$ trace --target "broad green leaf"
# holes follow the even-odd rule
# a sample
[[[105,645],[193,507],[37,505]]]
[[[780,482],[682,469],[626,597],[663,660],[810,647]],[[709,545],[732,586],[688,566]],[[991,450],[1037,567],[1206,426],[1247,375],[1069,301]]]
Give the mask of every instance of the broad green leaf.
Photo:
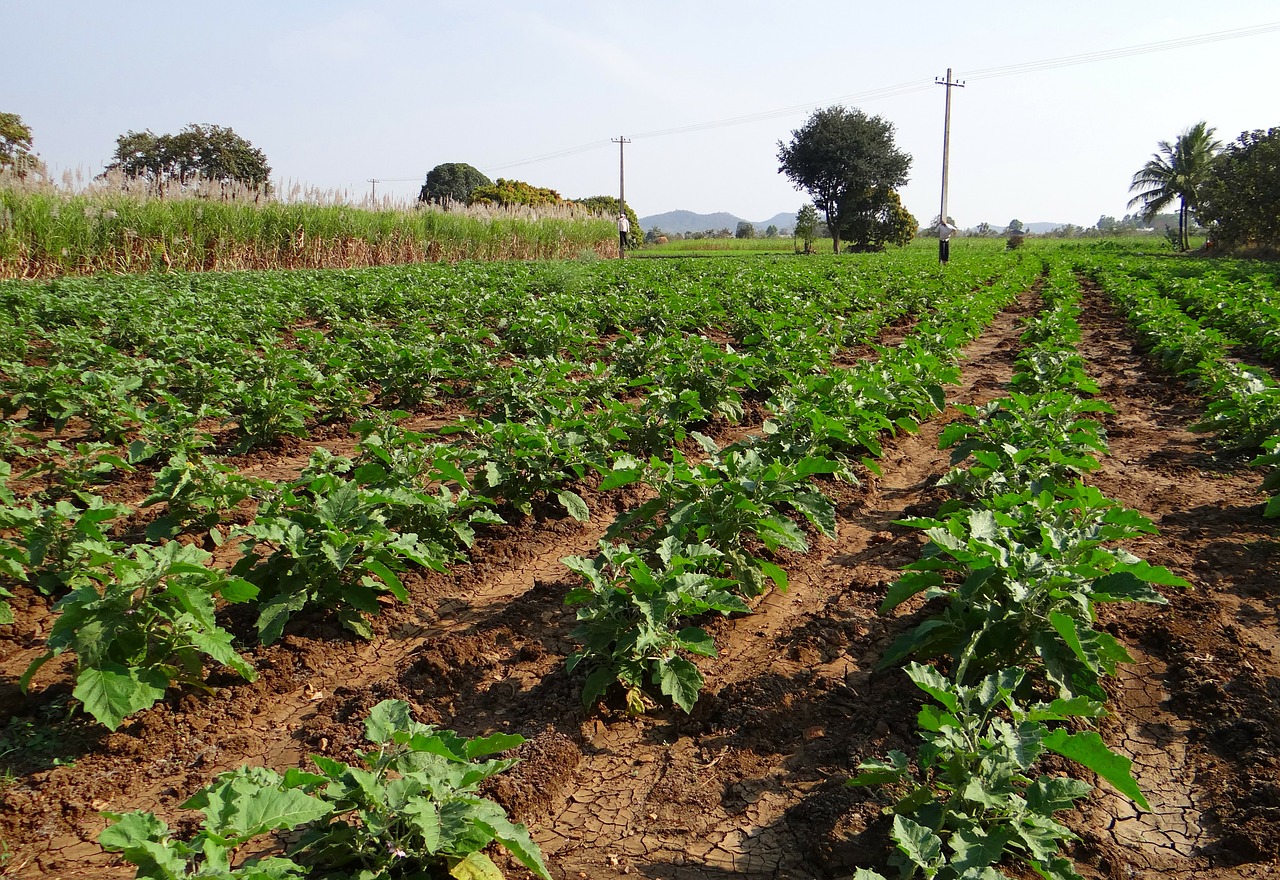
[[[192,629],[187,634],[195,648],[217,662],[232,669],[246,681],[256,681],[257,673],[253,666],[232,648],[232,634],[216,627],[208,632]]]
[[[378,577],[392,594],[401,602],[409,603],[409,596],[400,579],[387,565],[373,558],[366,558],[363,566]]]
[[[934,667],[912,662],[904,669],[915,684],[954,714],[960,711],[959,703],[955,691],[955,687],[947,678],[937,671]]]
[[[668,696],[682,709],[690,714],[705,680],[694,664],[679,657],[674,657],[660,665],[658,677],[661,691]]]
[[[500,871],[488,857],[480,852],[472,852],[450,868],[449,875],[456,880],[504,880],[503,876]]]
[[[168,677],[158,669],[130,669],[116,663],[107,662],[98,667],[87,668],[79,674],[73,696],[82,702],[86,710],[98,721],[114,732],[126,716],[151,706],[162,698],[169,683]]]
[[[410,707],[406,701],[389,699],[380,702],[371,710],[365,722],[366,737],[372,742],[382,744],[390,741],[397,731],[410,731],[413,721]]]
[[[477,823],[488,833],[511,853],[527,868],[544,880],[552,880],[539,847],[533,841],[524,825],[512,823],[503,815],[488,815],[481,819],[477,819]]]
[[[789,584],[788,577],[785,570],[781,567],[769,561],[757,557],[756,561],[762,572],[772,580],[779,591],[785,593],[788,589]]]
[[[467,740],[464,747],[465,757],[469,760],[509,750],[522,745],[525,741],[523,737],[517,734],[495,733],[488,736]]]
[[[932,830],[902,815],[894,815],[892,836],[900,851],[910,859],[913,864],[926,870],[928,877],[942,862],[942,840]]]
[[[987,834],[979,826],[969,825],[958,829],[952,835],[949,842],[954,854],[950,861],[950,867],[962,872],[974,870],[996,864],[1000,860],[1009,841],[1013,835],[1007,827],[996,826]]]
[[[886,614],[913,596],[931,587],[938,586],[944,584],[944,579],[938,572],[909,572],[889,587],[885,597],[879,608],[879,613]]]
[[[706,631],[699,627],[687,627],[677,632],[677,638],[683,647],[691,652],[702,656],[713,657],[718,656],[714,640]]]
[[[1107,747],[1097,732],[1089,731],[1070,735],[1066,729],[1059,728],[1048,734],[1043,740],[1045,747],[1086,767],[1108,781],[1119,791],[1148,812],[1152,809],[1131,774],[1132,761],[1114,752]]]
[[[1049,815],[1061,810],[1073,809],[1076,800],[1088,796],[1092,791],[1092,786],[1085,782],[1071,777],[1052,777],[1042,776],[1026,789],[1025,797],[1029,808],[1036,812]]]
[[[589,510],[584,500],[575,492],[568,490],[563,490],[557,493],[557,498],[570,516],[581,522],[588,522],[590,518]]]
[[[421,837],[423,846],[429,853],[435,853],[440,844],[441,830],[441,824],[439,812],[435,805],[429,798],[420,797],[411,801],[400,811],[400,815],[406,818]]]

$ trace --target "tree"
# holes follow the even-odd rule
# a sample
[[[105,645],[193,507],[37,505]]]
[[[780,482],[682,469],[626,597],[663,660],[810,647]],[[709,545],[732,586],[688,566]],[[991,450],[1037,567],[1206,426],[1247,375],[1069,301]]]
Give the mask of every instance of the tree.
[[[616,197],[608,195],[599,195],[575,200],[574,202],[600,214],[607,216],[616,222],[619,211],[619,201]],[[639,219],[629,204],[625,211],[631,230],[638,231],[642,229]],[[642,238],[637,234],[628,235],[629,247],[634,248]],[[644,241],[648,242],[648,234],[643,237]]]
[[[779,228],[774,224],[769,224],[766,228],[764,235],[766,239],[778,238],[779,234]]]
[[[213,125],[190,124],[175,135],[156,135],[150,131],[138,132],[130,131],[118,137],[113,161],[107,165],[107,171],[119,171],[130,177],[144,178],[160,186],[171,181],[186,185],[202,180],[224,183],[238,183],[256,189],[268,183],[271,171],[264,153],[229,128]]]
[[[1215,130],[1202,121],[1184,131],[1171,146],[1166,140],[1158,142],[1158,151],[1133,177],[1128,190],[1139,193],[1128,203],[1130,207],[1140,204],[1144,216],[1149,220],[1176,199],[1179,201],[1179,247],[1188,251],[1190,219],[1198,204],[1198,190],[1206,179],[1215,156],[1221,148],[1221,142],[1213,138]]]
[[[493,181],[477,169],[467,163],[442,163],[434,167],[427,175],[418,197],[419,202],[433,202],[437,203],[452,202],[467,204],[470,200],[473,191],[479,187],[493,185]]]
[[[734,237],[738,239],[751,239],[755,238],[755,229],[753,224],[747,221],[739,221],[735,229]]]
[[[4,112],[0,112],[0,169],[11,168],[19,177],[23,177],[30,171],[40,167],[39,161],[32,152],[33,136],[30,127],[26,125],[18,114]]]
[[[1025,228],[1023,223],[1018,219],[1013,219],[1006,225],[1006,232],[1011,235],[1017,234],[1020,235],[1025,233]]]
[[[798,188],[806,190],[826,216],[827,225],[833,232],[833,249],[838,254],[840,230],[849,227],[858,215],[870,216],[884,210],[890,202],[890,193],[907,182],[911,156],[896,149],[893,139],[894,125],[878,116],[868,116],[860,110],[837,106],[816,111],[802,128],[793,131],[791,143],[778,142],[780,169]]]
[[[804,253],[812,253],[812,245],[817,233],[818,224],[820,219],[816,207],[811,204],[805,204],[798,210],[794,232],[794,237],[804,242]]]
[[[494,184],[479,186],[472,191],[469,204],[492,204],[507,207],[519,205],[536,206],[559,204],[564,201],[557,191],[552,189],[534,186],[528,183],[521,181],[498,178]]]
[[[1254,244],[1266,247],[1280,247],[1280,126],[1264,131],[1244,132],[1221,152],[1208,175],[1199,194],[1198,218],[1210,227],[1214,241],[1227,246]]]
[[[995,230],[989,222],[981,221],[974,229],[973,234],[978,237],[993,237],[995,234]]]
[[[870,213],[856,213],[841,231],[842,237],[849,242],[849,249],[858,252],[874,252],[883,251],[887,245],[905,246],[915,237],[919,229],[918,221],[902,204],[897,192],[890,189],[888,197],[882,206]]]

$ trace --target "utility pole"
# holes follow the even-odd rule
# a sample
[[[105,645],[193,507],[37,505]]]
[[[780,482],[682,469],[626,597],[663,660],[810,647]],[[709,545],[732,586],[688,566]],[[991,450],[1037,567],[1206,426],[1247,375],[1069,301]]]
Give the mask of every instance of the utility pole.
[[[376,187],[377,183],[382,182],[378,179],[367,179],[367,182],[370,182],[372,186],[371,196],[371,200],[376,202]]]
[[[949,232],[948,239],[942,238],[943,226],[948,223],[948,193],[950,124],[951,106],[951,91],[953,87],[965,87],[964,81],[952,81],[952,69],[948,68],[945,80],[935,79],[936,84],[944,85],[946,92],[945,104],[942,173],[941,202],[939,220],[939,258],[941,263],[946,263],[949,256]]]
[[[621,216],[625,217],[626,210],[625,195],[624,154],[625,144],[630,143],[630,139],[623,136],[610,140],[619,144],[619,211]],[[619,243],[619,259],[624,259],[624,254],[623,239],[620,232]]]

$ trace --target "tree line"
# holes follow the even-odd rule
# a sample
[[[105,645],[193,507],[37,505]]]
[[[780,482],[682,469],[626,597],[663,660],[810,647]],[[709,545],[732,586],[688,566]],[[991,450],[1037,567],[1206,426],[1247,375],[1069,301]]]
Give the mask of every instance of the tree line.
[[[1280,127],[1244,132],[1227,145],[1216,138],[1216,129],[1201,121],[1187,128],[1172,141],[1159,141],[1157,152],[1134,174],[1129,190],[1136,193],[1128,206],[1140,206],[1143,218],[1152,219],[1157,212],[1178,203],[1178,245],[1181,250],[1189,250],[1191,225],[1196,220],[1208,231],[1211,247],[1280,249]]]
[[[1165,209],[1177,203],[1177,246],[1189,250],[1192,223],[1205,226],[1215,247],[1280,249],[1280,127],[1243,132],[1226,145],[1203,120],[1169,141],[1159,141],[1157,153],[1132,177],[1130,206],[1141,210],[1131,219],[1100,218],[1096,230],[1110,234],[1122,232],[1139,221],[1151,224]],[[902,204],[897,190],[907,183],[912,157],[895,146],[893,123],[857,110],[837,106],[817,110],[788,142],[778,141],[779,171],[811,196],[815,217],[806,216],[793,232],[809,246],[817,235],[818,209],[835,250],[871,251],[908,243],[920,231],[918,222]],[[162,186],[173,183],[185,186],[195,181],[237,185],[269,194],[271,168],[263,151],[226,126],[192,123],[173,135],[131,130],[119,136],[107,170]],[[552,189],[503,178],[493,181],[468,163],[438,163],[427,175],[418,197],[421,203],[513,206],[576,203],[613,217],[625,208],[612,195],[568,200]],[[17,114],[0,112],[0,170],[20,178],[45,172],[30,129]],[[729,234],[745,239],[757,235],[748,223]],[[641,227],[632,209],[625,207],[632,230]],[[1001,234],[982,223],[975,235]],[[1090,233],[1071,226],[1062,236]]]

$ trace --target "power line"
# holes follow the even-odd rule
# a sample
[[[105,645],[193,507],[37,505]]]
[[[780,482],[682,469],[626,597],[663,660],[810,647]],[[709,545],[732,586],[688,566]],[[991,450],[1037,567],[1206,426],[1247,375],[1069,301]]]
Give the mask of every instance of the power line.
[[[1138,55],[1191,47],[1209,43],[1236,39],[1280,31],[1280,21],[1265,24],[1132,46],[1066,56],[1050,59],[969,71],[963,71],[968,79],[986,79],[1116,59]]]
[[[975,70],[961,71],[967,80],[981,80],[1105,61],[1261,35],[1280,31],[1280,21],[1155,42]],[[849,102],[863,102],[901,96],[930,89],[935,84],[933,80],[919,80],[840,96],[828,101],[807,103],[740,116],[638,133],[632,136],[635,140],[665,137],[774,119],[833,104]],[[600,140],[516,161],[486,166],[484,170],[494,172],[570,156],[610,147],[613,141]],[[396,179],[380,178],[380,182],[416,182],[420,177]]]

